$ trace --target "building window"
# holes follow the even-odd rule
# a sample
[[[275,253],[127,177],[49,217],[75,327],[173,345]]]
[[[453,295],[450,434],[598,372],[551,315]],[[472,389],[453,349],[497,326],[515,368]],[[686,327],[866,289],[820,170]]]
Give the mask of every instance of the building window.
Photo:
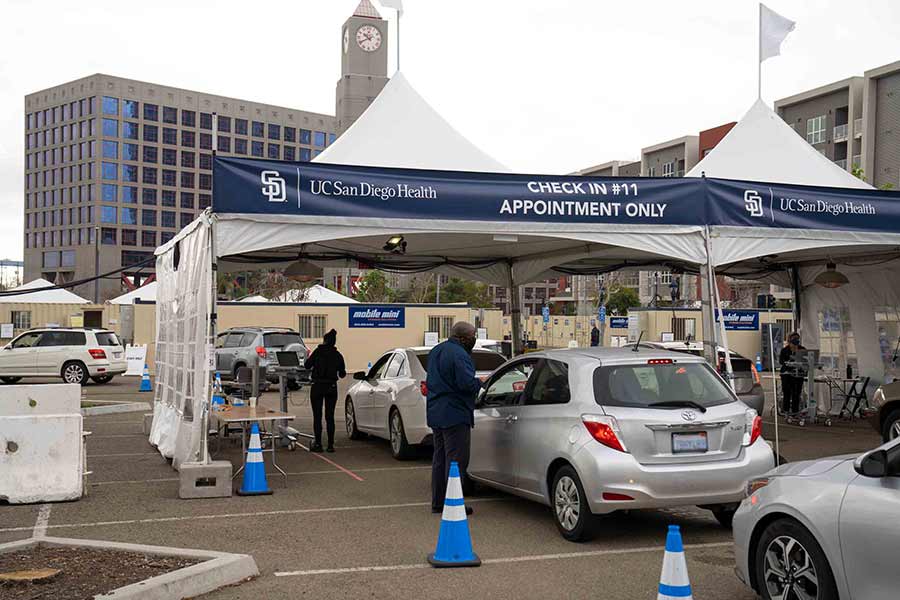
[[[281,129],[280,125],[269,123],[268,126],[268,139],[275,140],[281,140]]]
[[[194,218],[193,214],[189,213],[180,213],[180,224],[181,228],[188,226],[192,222]]]
[[[137,123],[127,122],[122,122],[122,138],[135,140],[139,139],[139,127]]]
[[[696,339],[696,319],[692,318],[683,318],[673,317],[671,320],[671,329],[675,341],[685,341],[689,339]]]
[[[667,162],[662,165],[662,177],[674,177],[674,168],[675,162]]]
[[[142,203],[146,205],[157,205],[157,190],[150,188],[143,188],[142,191]]]
[[[135,161],[139,160],[138,145],[129,143],[122,143],[122,159],[125,160]]]
[[[285,146],[284,151],[284,161],[295,161],[295,148],[292,146]]]
[[[158,142],[158,127],[154,125],[149,125],[145,124],[143,128],[143,140],[147,142]]]
[[[273,159],[280,159],[280,146],[277,144],[273,144],[269,143],[268,146],[268,158]]]
[[[264,123],[256,121],[252,121],[252,137],[265,137],[265,132]]]
[[[101,244],[106,245],[117,245],[117,230],[114,228],[107,228],[103,227],[105,228],[101,228]]]
[[[60,263],[62,267],[75,267],[75,250],[65,250],[61,252],[61,259]],[[71,245],[71,237],[69,241],[66,245]]]
[[[42,252],[42,266],[45,268],[59,268],[59,251],[52,251],[50,252]]]
[[[191,131],[187,131],[183,130],[181,137],[181,145],[187,147],[195,147],[195,133]]]
[[[118,142],[105,140],[102,143],[102,157],[110,159],[118,159]]]
[[[236,118],[234,124],[234,133],[241,135],[247,135],[248,129],[248,121],[245,119]]]
[[[194,173],[187,171],[181,171],[181,188],[194,188]]]
[[[129,250],[121,252],[121,262],[123,267],[126,267],[143,263],[153,258],[153,252],[148,252]]]
[[[143,146],[143,162],[157,163],[158,159],[158,148],[151,146]]]
[[[176,213],[171,211],[161,211],[161,226],[165,228],[176,228]]]
[[[139,119],[139,104],[137,101],[129,100],[124,100],[123,104],[122,117],[130,118]]]
[[[137,246],[137,231],[133,229],[122,229],[121,244],[124,246]]]
[[[173,170],[163,169],[162,172],[162,185],[174,187],[176,186],[176,176],[177,172]]]
[[[169,124],[177,124],[177,109],[173,107],[163,106],[163,122]]]
[[[217,128],[219,132],[230,133],[231,127],[231,118],[224,116],[217,116]]]
[[[121,207],[120,210],[120,223],[127,225],[138,225],[137,214],[137,209],[129,207]]]
[[[300,129],[300,144],[311,145],[311,132],[308,130]]]
[[[200,169],[205,170],[212,170],[212,154],[201,153],[199,162],[200,166]]]
[[[181,192],[181,199],[180,204],[181,208],[186,209],[193,209],[195,203],[194,198],[194,194],[190,192]]]
[[[118,115],[118,104],[119,102],[117,98],[103,96],[102,99],[102,110],[103,114],[110,115]]]
[[[187,168],[194,168],[195,164],[195,153],[188,151],[181,151],[181,166]]]
[[[428,332],[437,332],[440,339],[444,339],[449,338],[450,332],[454,319],[452,316],[436,316],[428,315]]]
[[[328,136],[328,145],[330,145],[334,142],[336,138],[336,134],[332,133],[329,133]]]
[[[144,226],[155,227],[157,223],[157,214],[155,210],[149,209],[142,209],[142,225]]]
[[[325,335],[327,324],[327,315],[298,315],[298,332],[303,339],[310,340],[315,340],[320,339]]]
[[[174,236],[174,232],[166,231],[162,231],[164,232],[160,232],[160,245],[162,245],[166,243],[171,240]]]
[[[102,179],[107,180],[118,180],[118,167],[117,163],[107,162],[102,162]]]
[[[182,110],[182,125],[188,127],[196,127],[196,114],[194,111],[186,110]]]
[[[155,185],[157,182],[157,169],[154,167],[142,167],[142,182],[146,184]]]
[[[200,129],[212,130],[212,116],[210,113],[206,113],[200,112]]]
[[[145,103],[143,112],[144,114],[144,120],[154,121],[158,121],[158,105]]]
[[[31,328],[31,311],[11,311],[11,319],[15,330],[27,330]]]
[[[163,143],[170,145],[177,145],[177,130],[174,128],[163,127]]]
[[[138,188],[131,186],[122,186],[121,203],[133,204],[137,204]]]
[[[138,167],[135,165],[131,165],[125,164],[121,166],[122,174],[122,180],[128,182],[138,182]]]
[[[176,192],[172,190],[162,190],[162,198],[161,205],[165,207],[174,207],[176,204]]]
[[[202,210],[211,207],[211,194],[199,194],[198,204],[198,208]]]
[[[108,137],[118,137],[118,122],[116,119],[112,119],[104,118],[102,121],[103,136]]]
[[[117,202],[118,198],[117,184],[102,184],[101,189],[101,200],[105,202],[109,202],[113,203]]]
[[[300,161],[306,162],[310,161],[310,149],[308,148],[301,148],[300,147],[299,152]]]
[[[164,148],[162,151],[162,164],[169,166],[177,166],[177,154],[175,149]]]
[[[217,150],[220,152],[231,153],[231,138],[226,136],[219,136],[217,140]]]
[[[144,247],[156,247],[157,243],[157,235],[155,231],[142,231],[141,236],[141,245]]]
[[[318,147],[325,147],[326,143],[326,135],[324,132],[316,131],[314,137],[314,145]]]
[[[205,173],[201,173],[199,176],[199,188],[203,190],[212,190],[212,178],[211,174]]]
[[[256,141],[252,141],[251,146],[251,152],[252,156],[260,157],[264,157],[264,146],[263,142]]]
[[[807,132],[806,139],[811,144],[825,143],[826,115],[822,115],[807,120]]]
[[[207,133],[200,133],[199,140],[199,147],[203,149],[212,150],[212,135]]]
[[[116,207],[112,206],[107,206],[103,205],[105,206],[101,206],[101,223],[117,223],[117,211]]]
[[[293,127],[289,127],[285,126],[284,129],[284,141],[292,143],[296,141],[296,129]]]

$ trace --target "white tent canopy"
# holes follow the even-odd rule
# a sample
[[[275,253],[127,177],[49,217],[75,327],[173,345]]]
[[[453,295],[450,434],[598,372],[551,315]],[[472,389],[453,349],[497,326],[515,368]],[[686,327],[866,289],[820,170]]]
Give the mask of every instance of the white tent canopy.
[[[153,281],[138,288],[108,301],[109,304],[124,305],[132,305],[136,300],[140,300],[144,302],[155,302],[157,298],[157,291],[158,281]]]
[[[359,302],[351,298],[318,284],[305,289],[289,290],[278,297],[279,302],[343,304],[354,304]]]
[[[4,296],[0,296],[0,303],[40,303],[63,304],[87,304],[89,301],[65,289],[57,288],[28,293]],[[42,278],[39,278],[12,289],[11,291],[19,291],[52,287],[54,284]]]

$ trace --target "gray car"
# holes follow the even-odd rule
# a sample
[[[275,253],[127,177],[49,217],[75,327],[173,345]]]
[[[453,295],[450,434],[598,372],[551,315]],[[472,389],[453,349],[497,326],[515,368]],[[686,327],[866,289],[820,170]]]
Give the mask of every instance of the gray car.
[[[744,494],[746,481],[767,472],[775,465],[773,452],[761,436],[761,419],[754,410],[741,403],[723,379],[700,357],[652,349],[588,348],[531,353],[510,360],[488,379],[477,400],[468,474],[474,481],[549,505],[560,533],[571,542],[590,538],[596,515],[620,510],[696,505],[712,510],[721,523],[727,526]]]
[[[235,379],[238,370],[242,367],[252,367],[255,363],[264,371],[266,380],[273,383],[278,382],[278,376],[274,368],[278,365],[276,352],[284,350],[297,352],[301,366],[307,357],[308,351],[299,333],[288,328],[242,327],[229,329],[218,334],[215,346],[217,372],[223,380]],[[299,386],[295,379],[289,379],[288,384],[293,390]]]
[[[835,599],[894,600],[900,596],[900,572],[897,568],[897,552],[900,547],[900,439],[896,439],[860,456],[841,456],[787,464],[748,484],[748,495],[734,517],[733,526],[738,577],[766,600],[831,600]]]

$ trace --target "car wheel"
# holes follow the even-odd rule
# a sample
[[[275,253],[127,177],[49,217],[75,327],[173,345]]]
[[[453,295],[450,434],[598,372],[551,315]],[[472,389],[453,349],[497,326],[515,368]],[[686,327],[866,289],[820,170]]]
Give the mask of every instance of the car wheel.
[[[765,600],[795,599],[814,600],[837,600],[838,596],[832,572],[824,553],[812,534],[799,523],[791,519],[780,519],[768,525],[761,536],[755,552],[755,569],[757,590]]]
[[[345,401],[345,424],[348,437],[352,440],[357,440],[362,438],[362,433],[358,430],[357,423],[355,416],[355,411],[352,399],[348,396]]]
[[[21,377],[0,377],[0,379],[3,383],[8,384],[14,384],[21,380]]]
[[[900,409],[895,409],[887,415],[884,421],[882,432],[884,442],[888,442],[897,438],[900,437]]]
[[[398,460],[409,460],[414,454],[412,446],[408,444],[402,419],[399,410],[393,409],[390,414],[389,421],[389,436],[392,456]]]
[[[102,376],[93,377],[91,378],[95,383],[100,384],[105,384],[109,382],[113,379],[113,375],[104,375]]]
[[[571,466],[566,465],[562,467],[555,473],[552,488],[552,510],[557,527],[564,538],[569,541],[576,542],[582,542],[590,539],[594,516],[590,511],[584,489],[576,472]]]
[[[732,529],[732,521],[737,509],[736,507],[726,506],[728,507],[720,507],[712,508],[711,510],[714,516],[721,526],[727,529]]]
[[[65,383],[83,385],[88,377],[88,373],[83,363],[75,361],[64,363],[61,371],[61,375]]]

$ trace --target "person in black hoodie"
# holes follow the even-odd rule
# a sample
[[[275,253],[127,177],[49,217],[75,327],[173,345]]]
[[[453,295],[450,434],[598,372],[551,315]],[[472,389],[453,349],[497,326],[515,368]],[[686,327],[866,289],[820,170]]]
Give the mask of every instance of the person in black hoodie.
[[[313,413],[315,443],[309,449],[313,452],[322,452],[322,416],[324,404],[328,441],[327,452],[334,452],[334,445],[335,426],[334,415],[337,398],[337,380],[346,376],[346,372],[344,359],[336,347],[337,332],[333,328],[323,336],[323,343],[318,346],[306,360],[304,366],[311,371],[312,385],[310,395],[310,401]]]

